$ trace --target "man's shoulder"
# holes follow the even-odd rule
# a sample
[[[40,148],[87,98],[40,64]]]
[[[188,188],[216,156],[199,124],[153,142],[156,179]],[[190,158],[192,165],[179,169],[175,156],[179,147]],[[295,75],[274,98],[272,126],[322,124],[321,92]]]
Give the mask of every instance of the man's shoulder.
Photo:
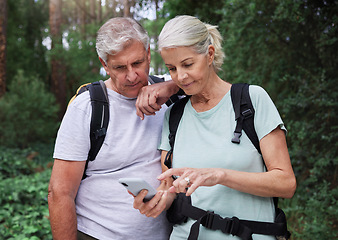
[[[85,91],[78,95],[73,99],[71,103],[69,103],[67,111],[69,109],[79,109],[84,111],[84,110],[88,109],[88,108],[91,104],[90,96],[89,91]]]

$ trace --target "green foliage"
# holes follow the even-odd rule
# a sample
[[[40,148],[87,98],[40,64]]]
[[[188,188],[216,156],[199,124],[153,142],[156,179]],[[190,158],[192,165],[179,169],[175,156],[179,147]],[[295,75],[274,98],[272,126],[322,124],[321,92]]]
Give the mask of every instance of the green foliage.
[[[228,1],[221,11],[224,17],[220,25],[224,35],[225,50],[227,57],[224,66],[224,70],[227,80],[233,82],[247,82],[263,85],[268,91],[274,100],[289,130],[288,139],[289,150],[298,184],[297,192],[291,202],[290,220],[289,225],[294,232],[293,239],[335,239],[337,235],[337,210],[328,212],[328,209],[335,209],[337,205],[337,187],[336,178],[338,171],[338,137],[337,128],[338,118],[337,69],[338,63],[337,52],[338,46],[336,15],[337,5],[335,1],[242,1]]]
[[[18,69],[23,69],[27,75],[36,75],[45,82],[47,80],[48,68],[45,56],[46,48],[42,43],[45,30],[48,26],[48,1],[38,0],[34,1],[18,0],[8,0],[8,16],[7,39],[7,84],[10,84],[11,81],[16,74]]]
[[[33,144],[28,148],[23,149],[13,148],[7,148],[0,145],[0,179],[10,178],[22,175],[28,175],[33,174],[37,171],[41,171],[45,169],[52,159],[53,144],[51,143],[45,144],[39,143],[37,144]]]
[[[8,87],[9,89],[5,96],[0,99],[0,120],[1,124],[0,133],[0,145],[5,146],[24,147],[33,142],[49,142],[55,135],[58,124],[56,119],[57,115],[58,107],[55,102],[54,96],[46,89],[42,81],[36,77],[28,76],[22,71],[18,71],[18,73],[11,82]]]
[[[0,147],[0,239],[52,239],[49,223],[47,199],[47,192],[48,184],[51,172],[50,168],[52,157],[51,155],[53,148],[50,144],[40,144],[33,144],[30,148],[25,149],[9,148]]]
[[[167,69],[158,51],[157,40],[158,40],[158,36],[166,21],[162,18],[159,19],[155,21],[149,20],[145,20],[141,21],[142,26],[146,29],[149,35],[151,40],[150,44],[151,52],[151,69],[154,69],[154,72],[150,72],[150,74],[163,74],[167,72]]]
[[[219,23],[222,19],[222,14],[218,10],[223,8],[225,1],[213,0],[198,1],[192,0],[187,0],[183,1],[179,0],[173,0],[169,1],[165,1],[162,12],[162,16],[172,18],[178,15],[190,15],[198,17],[202,21],[209,22],[207,23],[215,24]]]
[[[30,155],[35,153],[28,149],[23,150],[19,149],[7,149],[3,147],[0,147],[0,179],[3,179],[18,176],[22,174],[24,175],[28,175],[34,173],[34,168],[38,166],[35,163],[32,159],[26,157]]]
[[[293,161],[293,165],[298,181],[298,190],[295,196],[300,207],[301,218],[294,218],[299,229],[297,233],[298,239],[310,238],[319,239],[335,239],[338,235],[337,224],[336,220],[338,215],[337,208],[338,191],[336,178],[338,170],[338,134],[337,129],[338,115],[338,93],[334,90],[336,82],[331,80],[326,77],[324,72],[313,75],[313,73],[303,70],[303,75],[297,76],[285,76],[283,83],[298,87],[286,97],[282,103],[284,114],[288,120],[290,155]]]
[[[296,196],[291,199],[281,201],[281,206],[285,213],[288,219],[288,226],[289,230],[292,234],[292,239],[296,240],[311,239],[336,239],[338,236],[338,231],[336,227],[338,211],[337,201],[338,195],[338,190],[331,187],[329,183],[324,182],[316,186],[317,192],[308,191],[306,192],[297,191]],[[303,202],[300,198],[301,195],[307,201]]]
[[[67,99],[70,99],[75,93],[75,92],[79,86],[85,83],[97,81],[103,78],[99,73],[101,65],[95,49],[95,35],[100,26],[94,24],[86,26],[86,32],[87,36],[85,37],[80,33],[79,33],[77,29],[68,31],[67,34],[64,34],[64,42],[68,42],[66,46],[58,45],[47,54],[49,58],[52,56],[56,59],[60,60],[63,64],[65,68],[66,79],[67,83]]]
[[[49,170],[41,173],[37,173],[29,176],[23,175],[14,178],[2,179],[0,182],[0,239],[39,239],[43,240],[52,239],[49,223],[49,218],[47,196],[48,183],[51,171]]]

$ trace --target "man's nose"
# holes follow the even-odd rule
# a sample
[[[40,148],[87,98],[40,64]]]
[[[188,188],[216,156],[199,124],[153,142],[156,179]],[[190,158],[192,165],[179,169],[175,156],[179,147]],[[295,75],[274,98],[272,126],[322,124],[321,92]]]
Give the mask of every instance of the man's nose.
[[[134,82],[137,78],[137,74],[135,70],[132,66],[128,66],[127,69],[127,80],[131,82]]]

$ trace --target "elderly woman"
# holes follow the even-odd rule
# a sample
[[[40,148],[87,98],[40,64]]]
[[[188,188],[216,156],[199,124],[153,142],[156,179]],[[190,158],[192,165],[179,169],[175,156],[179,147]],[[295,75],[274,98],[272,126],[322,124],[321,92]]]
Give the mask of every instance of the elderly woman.
[[[244,132],[240,144],[231,143],[231,138],[236,125],[230,90],[232,85],[219,77],[217,73],[221,68],[224,56],[221,44],[222,39],[216,27],[204,23],[192,16],[179,16],[166,23],[159,36],[159,50],[173,80],[186,94],[191,96],[185,106],[183,115],[178,127],[172,161],[173,168],[168,170],[163,164],[163,172],[158,179],[172,186],[166,191],[161,191],[149,202],[142,202],[145,192],[141,192],[135,199],[134,206],[147,216],[156,217],[164,210],[168,209],[178,193],[184,193],[191,198],[192,205],[201,209],[214,212],[223,218],[235,216],[240,219],[267,222],[275,222],[275,208],[272,197],[292,198],[296,188],[296,182],[289,156],[285,136],[286,130],[277,109],[266,92],[260,86],[249,86],[250,97],[255,111],[254,122],[262,155],[258,153]],[[187,239],[192,225],[197,221],[189,217],[185,222],[175,225],[170,239]],[[240,239],[239,237],[217,230],[200,227],[199,234],[199,239]],[[166,114],[160,147],[162,151],[162,165],[168,151],[171,149],[168,138],[169,130],[169,116],[172,108],[168,108]],[[276,239],[272,236],[253,234],[253,239]],[[170,180],[172,176],[178,176],[175,181]]]

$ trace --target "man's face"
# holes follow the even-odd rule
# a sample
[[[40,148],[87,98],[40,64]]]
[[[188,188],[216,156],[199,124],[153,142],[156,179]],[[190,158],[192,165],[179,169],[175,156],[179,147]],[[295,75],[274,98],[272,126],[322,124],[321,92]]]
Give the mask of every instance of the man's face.
[[[122,51],[117,54],[113,55],[108,55],[107,64],[105,64],[100,58],[100,60],[108,75],[110,75],[110,81],[108,81],[108,87],[111,87],[113,90],[122,95],[131,98],[136,98],[140,89],[144,86],[148,85],[148,78],[150,62],[150,50],[146,51],[143,44],[137,41],[133,41],[133,42],[125,47]]]

